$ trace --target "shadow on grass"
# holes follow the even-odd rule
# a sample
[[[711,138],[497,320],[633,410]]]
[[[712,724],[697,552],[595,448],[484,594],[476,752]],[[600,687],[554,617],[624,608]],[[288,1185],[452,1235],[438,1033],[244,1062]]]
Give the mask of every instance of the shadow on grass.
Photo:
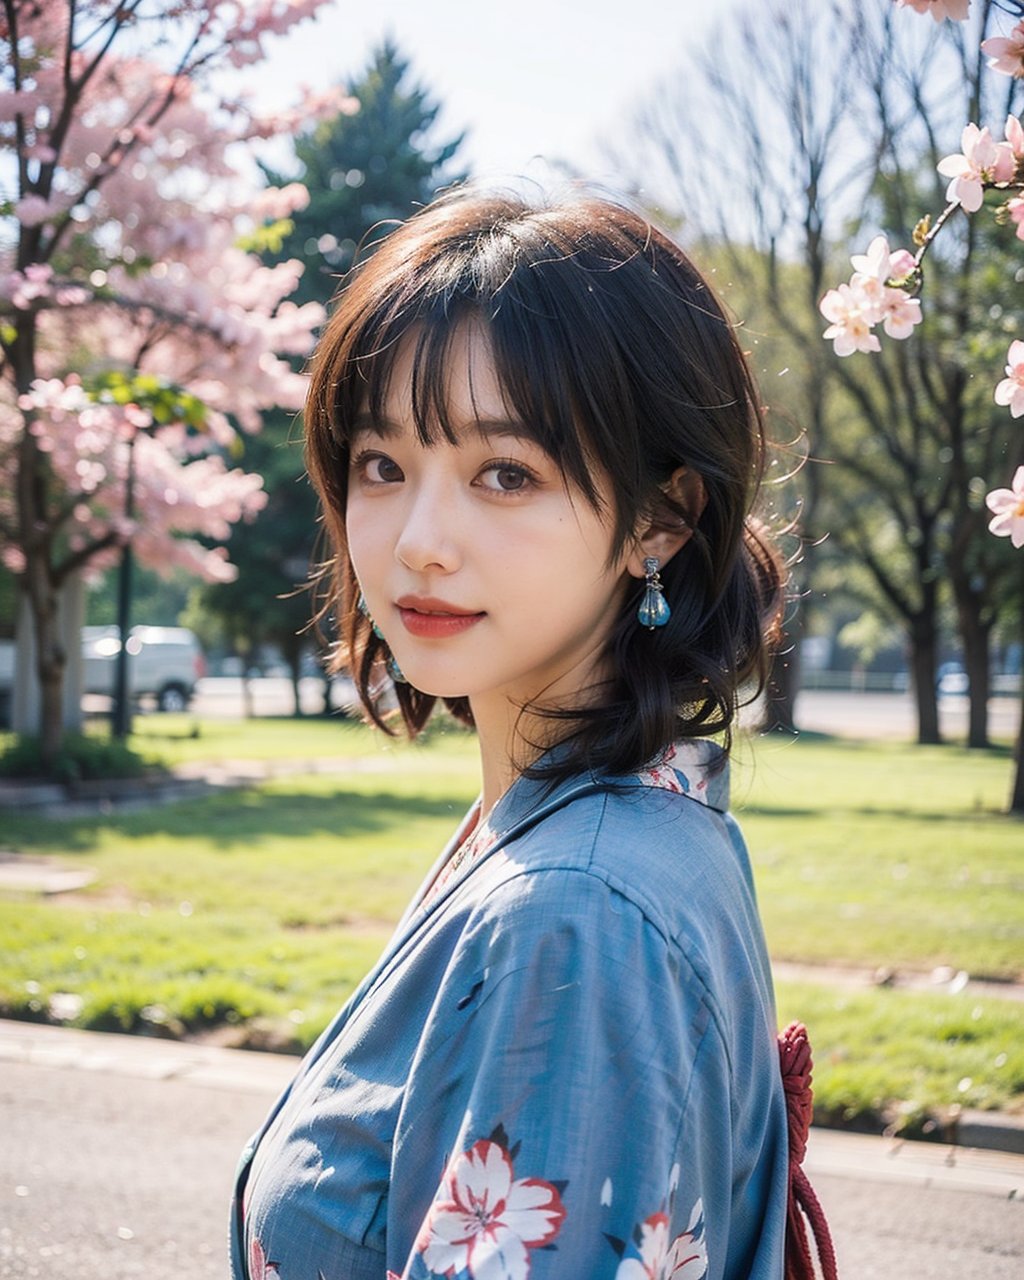
[[[1012,742],[991,742],[984,748],[969,748],[963,740],[948,740],[935,744],[922,744],[902,739],[856,737],[804,729],[794,732],[778,729],[751,734],[753,745],[778,746],[821,746],[856,754],[892,755],[904,752],[934,752],[944,757],[989,758],[1009,761],[1013,759],[1015,748]]]
[[[255,788],[227,792],[142,811],[67,820],[31,818],[20,831],[12,830],[7,837],[27,850],[50,849],[68,853],[86,853],[94,848],[103,834],[113,829],[132,839],[169,837],[201,839],[225,850],[237,847],[250,848],[266,839],[324,834],[340,838],[401,829],[405,824],[425,819],[447,819],[454,825],[467,806],[462,797],[442,798],[402,795],[384,790],[372,793],[339,793],[327,796],[276,790],[270,792]]]
[[[995,807],[983,807],[939,812],[905,807],[864,805],[847,807],[812,805],[798,807],[740,803],[734,811],[739,819],[751,816],[782,819],[791,818],[809,818],[844,821],[885,818],[914,822],[944,824],[969,822],[983,818],[987,821],[1002,818],[1009,822],[1019,821],[1015,816]]]

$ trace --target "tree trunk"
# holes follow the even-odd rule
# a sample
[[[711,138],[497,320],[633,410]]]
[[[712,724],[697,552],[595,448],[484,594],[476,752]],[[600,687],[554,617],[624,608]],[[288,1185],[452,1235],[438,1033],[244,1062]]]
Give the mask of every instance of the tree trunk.
[[[1015,752],[1015,771],[1009,807],[1011,813],[1024,816],[1024,689],[1022,689],[1021,702],[1021,716]],[[1024,672],[1021,679],[1024,680]]]
[[[779,646],[774,654],[766,685],[762,728],[764,732],[779,732],[795,734],[797,730],[795,711],[800,685],[800,653],[799,649],[803,628],[798,613],[785,627],[780,638]]]
[[[292,687],[294,707],[293,716],[300,718],[304,715],[301,703],[300,683],[301,679],[301,665],[303,653],[301,644],[296,636],[296,642],[287,644],[285,648],[286,657],[288,662]]]
[[[1020,675],[1021,716],[1015,752],[1015,771],[1009,806],[1010,813],[1024,816],[1024,599],[1022,599],[1020,615],[1021,629],[1021,647],[1022,661]]]
[[[59,632],[57,589],[51,569],[51,546],[49,538],[43,535],[46,525],[46,466],[31,429],[33,419],[26,413],[18,451],[16,481],[19,543],[24,557],[24,567],[18,575],[18,585],[30,607],[35,651],[35,669],[40,695],[38,724],[27,727],[39,738],[43,768],[50,769],[59,751],[63,735],[62,685],[66,656]],[[10,356],[14,374],[14,385],[19,393],[27,393],[35,376],[35,323],[33,315],[19,317]]]
[[[31,620],[31,652],[34,668],[32,672],[15,673],[19,682],[35,678],[39,694],[34,724],[22,714],[16,714],[15,724],[19,731],[39,738],[43,768],[49,770],[58,756],[63,736],[62,697],[66,652],[61,638],[58,611],[58,595],[50,580],[47,550],[44,545],[30,548],[26,556],[26,570],[21,581]]]
[[[941,743],[936,685],[937,655],[936,633],[932,618],[919,615],[912,624],[910,633],[911,649],[911,671],[918,723],[918,743],[924,745]]]
[[[59,726],[62,733],[82,731],[82,718],[83,667],[81,649],[81,628],[84,622],[85,604],[84,584],[80,575],[72,574],[54,595],[54,626],[56,641],[64,656],[65,664],[61,681]],[[43,723],[43,686],[39,679],[35,615],[31,600],[23,587],[18,596],[14,681],[12,692],[12,727],[17,734],[39,738]]]
[[[971,549],[987,536],[984,517],[969,507],[960,514],[955,526],[948,558],[948,574],[956,605],[958,629],[963,649],[965,669],[968,677],[969,721],[967,744],[969,748],[987,748],[990,744],[988,732],[988,706],[991,678],[991,635],[995,614],[991,606],[991,584],[978,569]],[[958,490],[966,499],[971,481],[964,466],[956,468]]]
[[[249,719],[254,718],[254,703],[252,687],[248,664],[243,670],[242,685],[243,717]]]
[[[967,744],[969,748],[988,748],[990,744],[988,733],[988,704],[990,691],[991,669],[990,638],[991,626],[983,623],[976,608],[960,609],[959,627],[964,653],[964,664],[969,683],[969,723]]]

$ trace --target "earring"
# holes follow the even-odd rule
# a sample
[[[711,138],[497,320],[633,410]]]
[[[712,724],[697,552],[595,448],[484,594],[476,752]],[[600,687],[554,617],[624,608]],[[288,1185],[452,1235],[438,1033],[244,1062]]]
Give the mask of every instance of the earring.
[[[670,608],[664,596],[659,574],[659,559],[651,557],[644,558],[645,589],[643,597],[637,612],[637,620],[641,626],[651,630],[664,626],[670,618]]]
[[[385,637],[379,627],[373,619],[370,613],[363,593],[360,591],[357,599],[356,606],[361,615],[370,621],[373,634],[378,639],[386,643]],[[389,653],[386,662],[386,668],[390,677],[395,684],[409,682],[402,672],[394,656]]]

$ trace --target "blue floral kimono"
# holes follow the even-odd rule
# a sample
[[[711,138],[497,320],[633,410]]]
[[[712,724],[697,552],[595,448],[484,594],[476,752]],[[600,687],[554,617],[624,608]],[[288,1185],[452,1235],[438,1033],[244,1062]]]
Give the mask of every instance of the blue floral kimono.
[[[782,1271],[788,1174],[785,1106],[779,1074],[771,981],[746,850],[726,807],[726,775],[705,743],[672,748],[659,766],[629,778],[578,777],[551,789],[522,778],[505,794],[482,829],[471,812],[413,902],[381,959],[308,1054],[295,1079],[243,1155],[231,1216],[233,1280],[656,1280],[779,1280]]]

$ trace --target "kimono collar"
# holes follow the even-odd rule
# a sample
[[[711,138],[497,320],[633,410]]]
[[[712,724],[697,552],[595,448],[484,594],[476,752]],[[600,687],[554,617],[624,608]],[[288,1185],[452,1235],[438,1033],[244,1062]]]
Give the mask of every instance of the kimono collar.
[[[532,823],[579,795],[599,790],[625,790],[652,787],[675,792],[718,811],[726,812],[729,800],[728,758],[722,748],[706,739],[686,739],[671,745],[644,769],[634,774],[617,775],[597,770],[581,773],[552,785],[549,781],[525,777],[518,778],[497,802],[486,823],[498,838],[525,822]],[[565,747],[555,747],[543,757],[545,761],[564,753]]]

